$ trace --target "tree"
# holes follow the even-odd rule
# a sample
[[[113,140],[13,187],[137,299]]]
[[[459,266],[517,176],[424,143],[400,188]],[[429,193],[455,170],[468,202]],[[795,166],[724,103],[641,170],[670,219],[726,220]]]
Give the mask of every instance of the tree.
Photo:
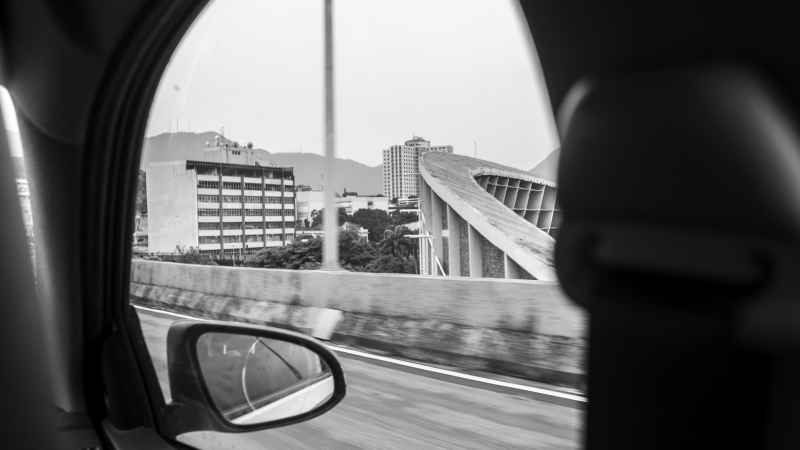
[[[136,205],[136,212],[142,215],[147,215],[147,202],[146,179],[146,172],[142,170],[139,170],[137,190]]]
[[[403,212],[397,211],[393,211],[390,215],[393,225],[403,225],[420,221],[419,220],[419,216],[415,213]]]
[[[369,231],[368,239],[373,242],[379,242],[383,237],[383,233],[386,228],[391,225],[391,220],[389,216],[385,211],[378,209],[366,209],[362,208],[355,212],[351,219],[352,222],[361,226]]]
[[[345,187],[342,196],[342,197],[353,196],[358,196],[358,193],[356,192],[349,192]]]
[[[283,247],[273,247],[262,250],[245,260],[243,266],[267,268],[281,268],[297,270],[315,270],[320,268],[322,259],[323,238],[318,237],[305,242],[295,242]],[[367,270],[367,266],[379,256],[377,250],[371,245],[359,242],[357,232],[346,230],[339,233],[339,247],[340,265],[346,270],[362,272]]]
[[[375,273],[389,273],[412,274],[417,274],[417,269],[415,261],[409,259],[406,260],[388,255],[380,255],[366,266],[366,272]]]
[[[408,229],[402,226],[394,226],[386,229],[384,233],[384,238],[379,244],[381,253],[388,254],[396,257],[398,256],[402,259],[407,259],[415,254],[415,245],[409,238],[405,237],[411,233]]]
[[[311,227],[313,229],[321,229],[323,222],[324,212],[324,208],[318,210],[313,210],[310,215],[312,220]],[[344,208],[338,208],[338,226],[342,225],[346,222],[351,221],[352,217],[347,214]],[[321,228],[316,228],[319,226]]]

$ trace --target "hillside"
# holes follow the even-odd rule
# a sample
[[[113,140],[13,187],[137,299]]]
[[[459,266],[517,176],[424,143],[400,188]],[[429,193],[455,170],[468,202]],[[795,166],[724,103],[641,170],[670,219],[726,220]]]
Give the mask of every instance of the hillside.
[[[145,138],[141,165],[142,169],[151,162],[192,159],[203,160],[203,149],[207,141],[212,143],[217,133],[213,132],[196,133],[186,132],[166,133],[151,137]],[[334,187],[336,191],[341,193],[346,187],[348,191],[354,191],[360,194],[383,194],[383,188],[382,180],[383,174],[382,165],[373,168],[352,160],[337,158],[335,167],[337,171],[338,179]],[[319,188],[324,166],[324,157],[318,154],[300,153],[271,153],[265,150],[256,148],[263,158],[275,161],[278,166],[285,167],[293,167],[297,183]]]
[[[338,177],[335,187],[335,192],[342,193],[345,187],[350,192],[355,191],[362,195],[372,195],[383,194],[383,185],[382,180],[383,174],[382,165],[375,167],[370,167],[349,159],[341,159],[337,158],[335,167]],[[315,189],[319,188],[322,175],[324,171],[324,157],[316,154],[286,153],[273,153],[270,158],[275,161],[279,166],[294,167],[298,184],[308,185]]]

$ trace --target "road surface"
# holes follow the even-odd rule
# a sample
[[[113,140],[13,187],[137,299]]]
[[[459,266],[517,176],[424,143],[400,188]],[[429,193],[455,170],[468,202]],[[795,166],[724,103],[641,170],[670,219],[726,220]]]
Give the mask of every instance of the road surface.
[[[537,399],[521,391],[492,389],[460,383],[457,379],[427,376],[423,373],[406,371],[399,367],[387,367],[364,360],[349,358],[347,354],[339,353],[347,375],[348,389],[346,398],[330,412],[307,422],[287,427],[244,434],[194,433],[182,436],[181,441],[202,449],[365,449],[579,449],[582,410]],[[169,398],[167,375],[165,341],[168,328],[177,317],[137,309],[145,338],[166,398]]]

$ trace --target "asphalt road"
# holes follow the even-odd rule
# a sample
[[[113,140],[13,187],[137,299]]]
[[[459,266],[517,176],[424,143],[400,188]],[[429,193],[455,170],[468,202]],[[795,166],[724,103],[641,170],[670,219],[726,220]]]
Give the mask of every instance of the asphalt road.
[[[514,389],[493,389],[464,384],[449,377],[437,377],[372,363],[367,360],[349,358],[347,354],[340,353],[348,381],[348,396],[336,407],[325,415],[304,423],[277,429],[244,434],[192,433],[182,436],[180,440],[201,449],[492,449],[580,449],[579,437],[582,420],[582,410],[541,400]],[[165,397],[169,398],[167,379],[165,340],[168,328],[176,318],[162,314],[138,310],[141,324]]]

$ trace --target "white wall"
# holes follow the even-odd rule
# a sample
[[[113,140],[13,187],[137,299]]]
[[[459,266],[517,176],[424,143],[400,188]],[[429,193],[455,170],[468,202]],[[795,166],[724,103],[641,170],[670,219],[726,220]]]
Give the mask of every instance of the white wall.
[[[185,162],[162,162],[149,164],[146,170],[148,213],[148,237],[149,241],[148,250],[152,252],[173,252],[177,245],[198,247],[197,217],[196,172],[192,170],[186,171]]]

